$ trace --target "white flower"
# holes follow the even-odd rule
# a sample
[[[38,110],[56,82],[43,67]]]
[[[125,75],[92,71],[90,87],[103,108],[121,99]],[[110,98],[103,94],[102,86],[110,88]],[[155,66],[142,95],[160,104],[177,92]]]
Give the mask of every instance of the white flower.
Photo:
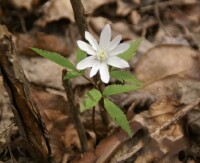
[[[89,44],[83,41],[78,40],[77,43],[80,49],[88,53],[90,56],[80,61],[77,65],[77,69],[82,70],[87,68],[92,67],[91,71],[90,72],[90,77],[93,77],[98,71],[99,69],[101,79],[104,83],[108,83],[110,79],[109,71],[108,66],[109,65],[119,68],[124,68],[129,67],[129,66],[128,62],[116,56],[121,53],[122,53],[128,49],[129,48],[129,44],[125,43],[120,43],[121,39],[122,39],[121,35],[116,36],[111,42],[111,29],[109,24],[107,24],[103,29],[100,35],[99,45],[96,40],[89,32],[85,31],[85,36],[86,40],[88,40]]]

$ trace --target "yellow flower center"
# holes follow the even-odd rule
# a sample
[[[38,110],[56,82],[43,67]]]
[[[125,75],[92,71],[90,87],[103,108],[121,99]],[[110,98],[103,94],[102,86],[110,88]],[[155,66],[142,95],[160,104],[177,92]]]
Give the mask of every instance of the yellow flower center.
[[[101,61],[105,61],[107,59],[108,55],[106,51],[105,50],[101,50],[96,54],[98,55],[96,55],[98,60]]]

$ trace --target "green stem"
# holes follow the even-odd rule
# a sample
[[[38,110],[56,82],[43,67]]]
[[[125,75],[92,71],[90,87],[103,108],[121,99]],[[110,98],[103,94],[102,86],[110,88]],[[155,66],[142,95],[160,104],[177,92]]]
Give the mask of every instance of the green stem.
[[[107,129],[108,129],[109,121],[107,113],[105,109],[104,104],[103,98],[102,97],[99,103],[99,109],[101,117],[103,123],[106,128]],[[98,87],[97,89],[102,93],[104,88],[104,84],[101,82],[99,82]],[[101,77],[97,76],[94,78],[96,84],[97,84],[100,78]]]

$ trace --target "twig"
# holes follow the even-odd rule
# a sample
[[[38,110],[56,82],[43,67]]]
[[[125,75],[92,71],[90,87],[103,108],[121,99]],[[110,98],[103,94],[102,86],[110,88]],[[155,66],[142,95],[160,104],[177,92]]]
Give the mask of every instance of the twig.
[[[93,107],[92,112],[92,118],[93,130],[96,135],[97,135],[96,129],[95,118],[95,107]]]
[[[98,89],[98,87],[97,83],[94,82],[86,76],[85,75],[81,76],[84,78],[91,83],[92,83],[94,87]]]
[[[183,5],[188,3],[180,0],[174,0],[172,1],[168,1],[160,2],[157,4],[159,8],[165,8],[169,6],[178,5]],[[155,8],[155,4],[151,4],[153,5],[143,6],[145,7],[140,7],[139,10],[141,12],[145,12],[151,10],[153,10]],[[195,2],[198,4],[199,4],[199,2]]]
[[[85,40],[85,31],[87,31],[88,30],[87,21],[86,21],[84,8],[82,3],[81,0],[70,0],[73,10],[74,14],[74,17],[78,27],[80,33],[83,40]]]
[[[12,122],[8,125],[7,129],[6,127],[4,131],[0,133],[0,138],[2,138],[11,127],[14,123],[15,122]]]
[[[78,134],[81,146],[81,148],[82,152],[83,152],[87,151],[88,147],[87,142],[87,138],[85,132],[84,127],[80,119],[79,115],[79,111],[75,102],[74,94],[72,88],[71,84],[69,80],[65,80],[64,77],[67,73],[67,70],[64,69],[62,73],[62,77],[63,85],[65,89],[65,90],[68,100],[70,108],[70,110],[73,121],[74,124]]]
[[[101,118],[104,125],[107,131],[108,128],[109,122],[109,120],[106,110],[105,110],[103,98],[102,97],[99,103],[99,109]],[[103,83],[99,83],[98,86],[98,90],[102,93],[103,93],[104,85]],[[95,82],[96,84],[100,78],[99,76],[96,76],[96,78],[94,78]]]
[[[178,121],[190,111],[195,108],[195,106],[199,105],[200,103],[200,98],[197,99],[192,103],[188,105],[176,113],[170,120],[165,122],[162,126],[158,128],[149,135],[149,136],[153,138],[154,137],[158,135],[162,131],[166,129],[177,122]],[[120,157],[117,161],[122,162],[120,161],[124,161],[131,157],[145,145],[143,141],[139,140],[136,145],[127,152]]]
[[[158,4],[160,3],[159,0],[155,0],[155,8],[154,9],[155,15],[159,23],[159,25],[162,25],[162,20],[161,22],[160,16],[159,5]]]
[[[165,122],[161,127],[156,129],[152,134],[150,134],[151,137],[155,137],[157,135],[162,131],[174,124],[184,116],[191,110],[194,109],[195,106],[199,105],[200,101],[200,98],[197,99],[192,103],[188,105],[176,113],[170,120]]]
[[[101,118],[105,128],[106,128],[107,131],[109,124],[109,120],[106,110],[105,110],[103,98],[102,98],[99,103],[99,107],[101,107],[99,109]]]

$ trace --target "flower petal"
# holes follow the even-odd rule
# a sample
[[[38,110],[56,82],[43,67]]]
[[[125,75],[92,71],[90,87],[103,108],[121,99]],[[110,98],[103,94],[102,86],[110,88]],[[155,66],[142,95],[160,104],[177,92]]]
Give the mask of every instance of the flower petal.
[[[108,64],[115,67],[119,68],[123,68],[130,67],[128,63],[128,62],[123,59],[120,58],[116,56],[112,56],[108,58],[106,62]]]
[[[129,45],[128,43],[122,43],[120,44],[113,50],[109,52],[109,54],[110,56],[117,55],[126,51],[127,49],[128,51]]]
[[[110,79],[110,77],[107,64],[105,63],[101,63],[100,70],[100,77],[101,79],[104,83],[108,83]]]
[[[90,77],[93,77],[95,74],[96,76],[96,74],[100,68],[101,65],[99,61],[97,61],[95,65],[93,65],[91,70],[90,73]]]
[[[88,44],[83,41],[79,40],[78,42],[77,40],[78,47],[82,50],[86,52],[91,55],[95,55],[96,54],[93,48]]]
[[[117,46],[120,42],[122,38],[122,37],[123,36],[119,35],[117,36],[110,42],[109,47],[109,51],[111,51],[117,47]]]
[[[99,46],[95,38],[87,31],[85,31],[85,37],[87,41],[88,39],[88,41],[92,46],[93,49],[97,51],[99,48]]]
[[[90,67],[94,67],[92,66],[96,64],[96,61],[95,56],[90,56],[82,60],[78,63],[76,67],[77,67],[78,70],[82,70],[87,68]]]
[[[100,35],[100,39],[99,43],[100,47],[104,49],[105,50],[107,50],[109,44],[111,39],[111,29],[109,24],[107,24],[103,29]]]

